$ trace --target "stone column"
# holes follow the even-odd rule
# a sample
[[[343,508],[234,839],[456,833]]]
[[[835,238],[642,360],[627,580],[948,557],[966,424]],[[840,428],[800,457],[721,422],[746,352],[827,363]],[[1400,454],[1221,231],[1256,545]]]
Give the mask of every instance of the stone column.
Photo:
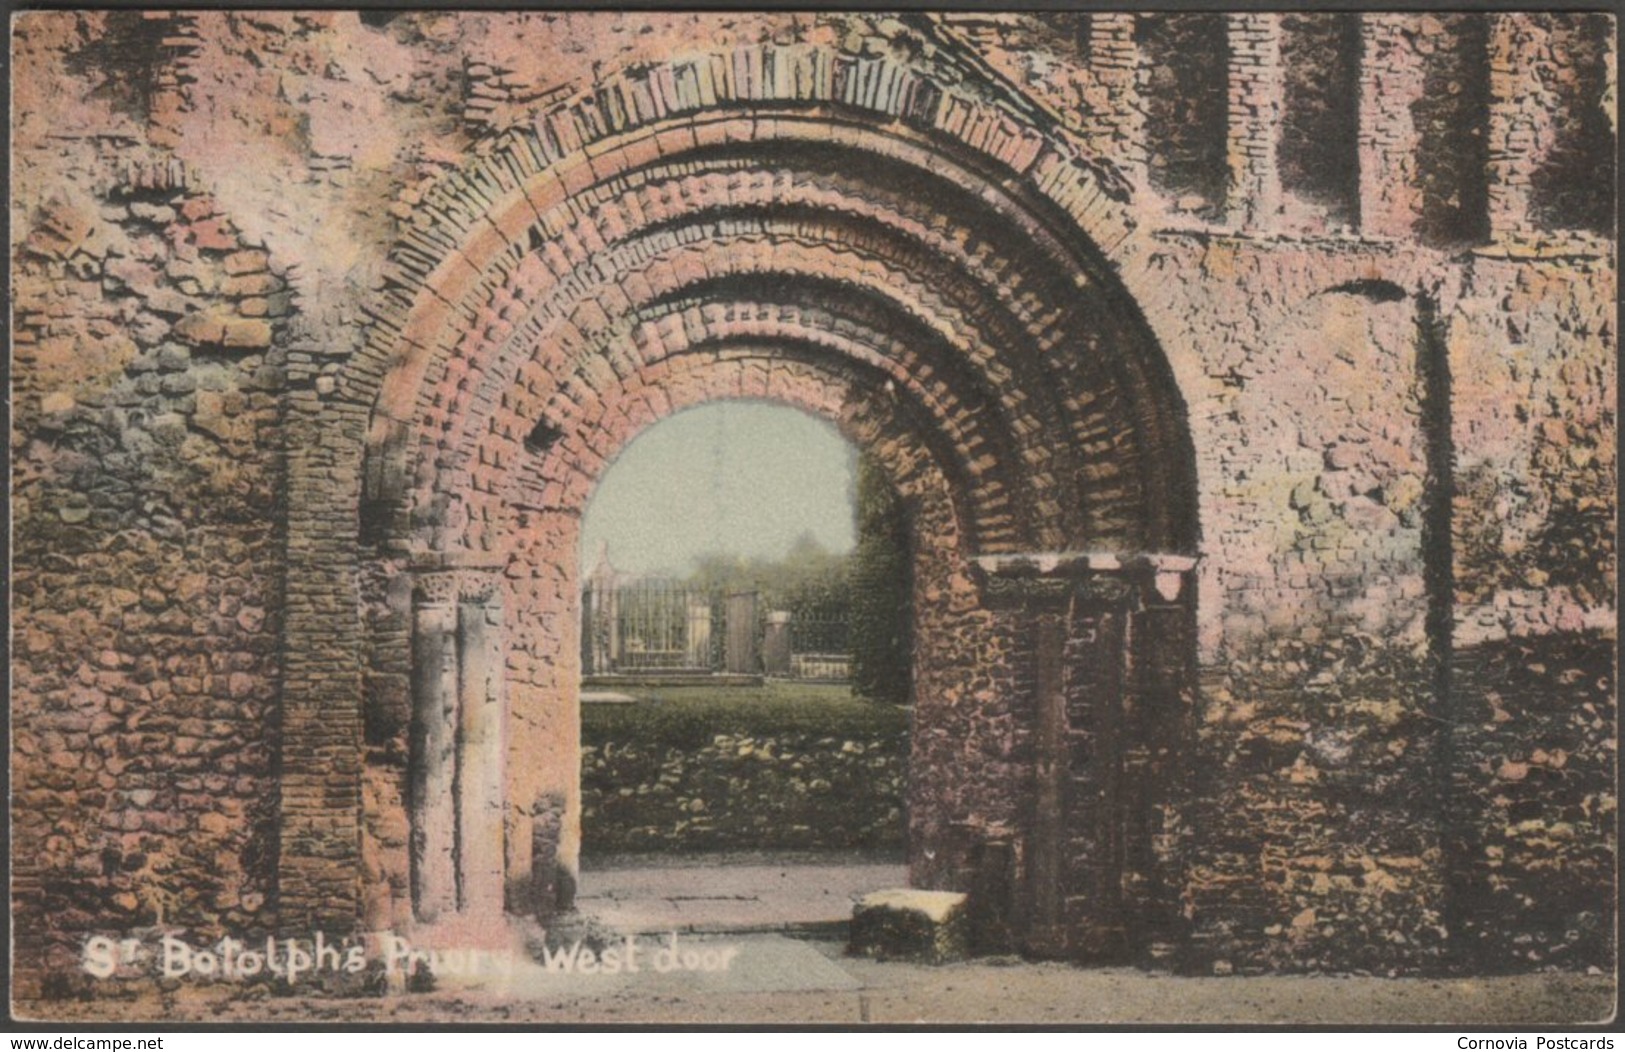
[[[1168,965],[1180,948],[1183,921],[1181,907],[1187,837],[1185,807],[1192,789],[1187,759],[1193,755],[1197,705],[1196,618],[1196,575],[1189,561],[1174,557],[1144,571],[1127,622],[1129,666],[1124,705],[1123,815],[1125,820],[1122,912],[1127,923],[1140,934],[1135,949],[1142,961]]]
[[[1184,786],[1181,767],[1194,699],[1193,557],[1157,555],[1128,557],[1066,553],[979,558],[984,598],[991,608],[1015,611],[1027,627],[1030,669],[1016,677],[1034,696],[1018,708],[1033,714],[1032,788],[1024,833],[1025,876],[1018,900],[1004,911],[1022,919],[1021,948],[1037,956],[1103,961],[1169,954],[1180,889],[1179,810]]]
[[[772,611],[767,614],[762,647],[763,672],[771,676],[788,676],[791,671],[791,624],[792,614],[788,611]]]
[[[465,912],[501,913],[504,899],[504,756],[505,742],[504,641],[500,593],[493,584],[488,598],[461,601],[457,609],[459,653],[459,704],[457,764],[459,907]]]
[[[411,740],[412,894],[417,918],[428,923],[455,911],[458,904],[456,861],[457,814],[456,797],[459,674],[457,638],[458,618],[453,575],[433,572],[419,576],[414,597],[413,646],[413,719]]]
[[[690,595],[687,602],[686,618],[685,663],[692,668],[710,668],[712,644],[712,603],[709,595]]]
[[[1228,155],[1230,183],[1225,212],[1231,225],[1251,230],[1270,230],[1282,207],[1277,151],[1284,85],[1280,53],[1280,15],[1272,13],[1246,13],[1227,16],[1231,60],[1228,85]]]
[[[604,603],[606,630],[604,649],[605,660],[601,670],[605,673],[613,673],[618,671],[618,667],[624,656],[621,634],[620,607],[621,588],[617,584],[604,593],[605,597]]]
[[[743,591],[729,594],[727,601],[727,619],[725,647],[725,671],[731,674],[755,674],[758,670],[758,660],[756,630],[757,592]]]
[[[1066,672],[1066,773],[1073,804],[1064,851],[1067,892],[1064,919],[1069,957],[1082,960],[1125,961],[1140,935],[1124,908],[1124,886],[1130,877],[1125,865],[1125,842],[1129,825],[1138,819],[1125,788],[1125,768],[1141,744],[1124,731],[1130,700],[1125,689],[1130,664],[1126,626],[1135,594],[1118,572],[1090,573],[1074,580],[1067,629]]]
[[[595,593],[590,586],[582,592],[580,653],[583,674],[589,676],[601,671],[602,660],[598,652],[596,624],[598,613]]]
[[[1069,892],[1075,890],[1067,876],[1068,844],[1074,812],[1068,754],[1069,723],[1067,709],[1066,643],[1070,625],[1064,596],[1031,595],[1026,598],[1029,609],[1037,607],[1033,639],[1034,689],[1037,715],[1035,775],[1028,876],[1031,902],[1026,950],[1041,956],[1065,956],[1069,945],[1066,916]]]

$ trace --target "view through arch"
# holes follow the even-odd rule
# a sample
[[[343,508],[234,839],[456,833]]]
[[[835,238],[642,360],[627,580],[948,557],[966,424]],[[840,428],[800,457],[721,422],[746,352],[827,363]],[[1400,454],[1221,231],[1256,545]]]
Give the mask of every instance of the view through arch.
[[[360,496],[362,609],[385,611],[349,626],[316,604],[287,624],[288,645],[323,652],[358,646],[374,683],[410,667],[409,695],[372,708],[411,718],[379,728],[391,745],[360,758],[360,849],[380,861],[364,924],[412,927],[490,911],[545,921],[574,906],[582,847],[579,569],[573,539],[596,479],[641,430],[684,409],[721,399],[777,401],[831,420],[882,467],[913,519],[913,729],[910,744],[908,885],[921,889],[976,889],[979,946],[1082,959],[1117,959],[1173,944],[1184,877],[1179,778],[1195,702],[1196,465],[1174,367],[1110,260],[1128,230],[1122,210],[1073,151],[1019,125],[992,139],[942,109],[863,115],[844,102],[759,99],[721,108],[699,127],[650,113],[601,125],[615,149],[560,153],[551,126],[510,129],[481,169],[451,174],[445,189],[480,183],[475,210],[439,208],[433,239],[460,245],[453,258],[406,233],[378,323],[334,396],[359,411],[347,432],[290,448],[290,546],[308,554],[289,575],[290,603],[356,552],[356,534],[302,510],[318,490],[354,483]],[[342,827],[343,793],[294,789],[283,817],[283,911],[336,910],[350,844],[325,832]],[[347,788],[346,754],[320,744],[343,684],[292,669],[286,756],[305,771],[313,749],[336,764],[324,777]],[[352,441],[363,451],[352,475],[327,464]],[[479,740],[500,762],[474,764],[464,740]],[[477,712],[490,715],[482,736],[457,729]],[[393,830],[403,809],[411,832],[404,844]]]
[[[683,411],[643,431],[604,472],[582,519],[582,870],[577,906],[617,929],[771,928],[844,922],[858,894],[905,883],[907,731],[911,655],[908,519],[885,474],[829,423],[792,408],[763,402],[720,401]]]
[[[1609,1004],[1617,962],[1617,387],[1614,22],[1586,12],[1108,12],[210,11],[30,11],[14,20],[13,355],[13,969],[19,1017],[231,1011],[287,1013],[216,975],[177,998],[157,968],[170,935],[192,947],[303,938],[374,954],[393,937],[448,951],[535,932],[569,922],[595,828],[582,789],[583,577],[577,538],[594,489],[639,437],[699,406],[764,401],[828,421],[868,456],[909,516],[911,698],[905,889],[956,899],[979,952],[1227,973],[1474,974],[1562,968]],[[970,1001],[893,1001],[896,1011],[1020,1014],[1001,1000]],[[1497,988],[1446,998],[1480,1021],[1517,1015]],[[707,640],[640,647],[694,664],[728,640],[717,619]],[[311,975],[310,994],[359,992],[345,977]],[[147,957],[117,964],[89,948],[128,945]],[[1086,996],[1066,998],[1074,1021],[1100,1020]]]

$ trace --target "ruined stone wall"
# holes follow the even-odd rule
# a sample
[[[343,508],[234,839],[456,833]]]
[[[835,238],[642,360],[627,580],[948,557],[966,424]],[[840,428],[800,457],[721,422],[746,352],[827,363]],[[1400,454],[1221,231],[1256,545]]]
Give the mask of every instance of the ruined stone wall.
[[[1461,293],[1440,321],[1451,389],[1450,429],[1456,467],[1452,508],[1457,644],[1463,646],[1536,633],[1608,628],[1615,599],[1614,506],[1609,496],[1617,475],[1614,435],[1617,368],[1611,352],[1615,280],[1610,262],[1583,239],[1545,249],[1476,257],[1462,275]]]
[[[1307,50],[1352,51],[1348,29],[1230,19],[1232,149],[1224,160],[1177,136],[1179,118],[1212,97],[1198,67],[1163,69],[1158,46],[1213,16],[1166,16],[1143,29],[1141,95],[1165,125],[1152,137],[1140,214],[1162,214],[1144,307],[1182,379],[1197,450],[1205,560],[1200,619],[1205,685],[1193,822],[1199,828],[1189,890],[1197,941],[1211,959],[1290,967],[1331,960],[1377,968],[1436,955],[1448,927],[1473,965],[1609,959],[1606,921],[1588,907],[1606,899],[1615,801],[1605,786],[1614,736],[1607,642],[1614,622],[1615,400],[1613,250],[1597,237],[1597,205],[1581,192],[1540,194],[1535,187],[1579,185],[1561,173],[1613,134],[1610,34],[1587,34],[1583,17],[1363,16],[1364,92],[1308,99],[1323,129],[1357,120],[1363,178],[1356,194],[1293,195],[1306,176],[1289,130],[1305,99],[1291,64]],[[1228,201],[1191,189],[1229,164]],[[1434,801],[1450,791],[1461,807],[1441,812]],[[1559,872],[1566,892],[1540,885]]]
[[[281,448],[279,424],[293,298],[283,268],[271,263],[262,241],[243,231],[192,166],[141,142],[145,110],[163,105],[164,85],[141,82],[141,68],[107,70],[108,81],[70,114],[60,111],[60,60],[108,44],[62,20],[42,22],[17,41],[19,120],[13,188],[13,590],[16,613],[13,834],[19,947],[43,952],[54,932],[121,931],[177,922],[251,931],[266,918],[277,846],[276,720],[279,681]],[[124,40],[183,49],[193,45],[167,22],[107,16]],[[77,975],[75,945],[46,958],[59,978]]]
[[[369,548],[390,525],[320,495],[361,492],[363,414],[337,405],[389,290],[389,251],[408,228],[441,229],[435,188],[481,161],[497,133],[578,98],[613,73],[741,44],[809,45],[846,55],[902,55],[1077,148],[1130,217],[1113,257],[1180,390],[1194,447],[1202,577],[1195,626],[1204,676],[1185,836],[1196,966],[1387,969],[1435,964],[1449,926],[1491,961],[1604,963],[1612,921],[1606,903],[1614,854],[1615,697],[1609,651],[1615,615],[1616,262],[1607,208],[1572,175],[1614,154],[1613,36],[1571,16],[1363,16],[1358,98],[1316,95],[1290,61],[1351,53],[1349,26],[1327,34],[1265,16],[1200,16],[1226,34],[1226,64],[1180,63],[1180,25],[1120,15],[875,19],[794,15],[106,13],[33,13],[14,23],[13,312],[14,861],[19,955],[68,975],[83,934],[155,925],[247,932],[275,923],[278,852],[319,847],[335,880],[359,885],[368,927],[410,919],[406,797],[412,602],[402,553]],[[979,608],[962,566],[943,559],[917,577],[923,735],[910,790],[945,797],[929,823],[975,813],[982,840],[1017,828],[1032,714],[1000,700],[1021,695],[1026,627]],[[1362,180],[1352,191],[1307,167],[1301,143],[1325,128],[1356,130]],[[287,669],[366,694],[353,719],[280,702]],[[349,556],[356,572],[287,595],[288,572],[317,558],[287,537],[290,522]],[[506,607],[540,623],[569,609],[567,574],[535,593],[510,583]],[[515,657],[537,692],[569,677],[575,649]],[[702,172],[667,194],[759,196],[773,188]],[[926,884],[971,881],[969,848],[916,870]],[[322,817],[351,797],[367,831],[344,848]],[[570,524],[536,512],[531,541],[552,560]],[[287,727],[321,729],[318,752],[278,761]],[[982,639],[974,678],[943,645],[967,632]],[[956,291],[920,270],[909,287],[919,303]],[[335,618],[356,623],[350,636],[286,630]],[[923,528],[945,537],[963,526],[939,505]],[[852,205],[833,176],[810,206]],[[864,207],[908,209],[877,192]],[[570,716],[552,743],[569,754]],[[812,224],[833,244],[843,225]]]
[[[1614,855],[1612,662],[1607,657],[1615,613],[1613,531],[1615,365],[1606,326],[1613,298],[1610,266],[1583,242],[1570,251],[1514,258],[1495,249],[1457,264],[1377,245],[1262,247],[1184,235],[1199,257],[1174,282],[1195,324],[1179,338],[1207,343],[1216,404],[1195,409],[1204,489],[1204,535],[1210,560],[1202,613],[1204,648],[1219,647],[1224,678],[1209,681],[1197,789],[1199,825],[1227,832],[1201,837],[1192,882],[1198,936],[1279,967],[1297,962],[1425,960],[1442,948],[1442,931],[1474,932],[1456,946],[1480,966],[1609,960],[1605,871]],[[1217,291],[1205,305],[1198,298],[1217,267],[1255,287],[1290,290],[1280,308]],[[1442,451],[1453,468],[1442,523],[1430,501]],[[1451,766],[1461,810],[1439,813],[1439,765]],[[1429,579],[1441,561],[1454,570],[1441,591]],[[1280,417],[1282,398],[1319,414]],[[1429,662],[1442,660],[1454,670],[1441,689]],[[1449,893],[1436,874],[1441,866],[1463,881]],[[1459,728],[1451,742],[1439,741],[1440,719]]]
[[[1294,244],[1263,246],[1217,237],[1182,239],[1196,254],[1192,269],[1168,284],[1190,298],[1182,314],[1193,320],[1185,339],[1202,342],[1216,389],[1213,407],[1200,407],[1206,543],[1225,556],[1206,563],[1201,619],[1204,642],[1222,651],[1205,694],[1194,795],[1195,856],[1190,887],[1195,934],[1218,960],[1282,967],[1426,960],[1440,945],[1434,831],[1417,817],[1430,813],[1432,740],[1424,659],[1427,650],[1422,517],[1426,468],[1417,377],[1411,370],[1417,333],[1414,304],[1364,291],[1358,275],[1396,273],[1402,264],[1380,246]],[[1241,302],[1218,290],[1219,278],[1280,292],[1275,303]],[[1283,416],[1283,400],[1305,410]]]
[[[1456,839],[1445,844],[1454,853],[1459,929],[1475,960],[1495,969],[1550,963],[1604,965],[1616,951],[1612,910],[1598,909],[1588,889],[1605,887],[1617,859],[1616,516],[1616,449],[1617,361],[1609,335],[1614,314],[1613,269],[1581,239],[1557,252],[1474,259],[1455,310],[1443,322],[1441,335],[1452,393],[1450,422],[1456,469],[1450,524],[1454,561],[1454,634],[1450,685]]]

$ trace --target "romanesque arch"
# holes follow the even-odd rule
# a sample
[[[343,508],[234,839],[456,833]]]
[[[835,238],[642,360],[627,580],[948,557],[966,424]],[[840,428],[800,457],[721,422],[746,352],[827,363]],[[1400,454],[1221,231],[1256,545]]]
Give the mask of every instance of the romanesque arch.
[[[499,909],[546,915],[569,895],[577,836],[575,518],[600,471],[639,429],[687,404],[723,397],[769,398],[822,414],[876,455],[917,509],[916,674],[911,880],[974,891],[985,936],[1044,954],[1110,956],[1167,942],[1175,926],[1182,826],[1170,772],[1184,753],[1194,659],[1195,478],[1182,401],[1162,352],[1115,274],[1111,256],[1130,230],[1101,170],[1011,112],[897,63],[804,46],[759,47],[632,71],[491,140],[476,163],[429,189],[397,243],[362,353],[290,405],[289,544],[280,888],[283,923],[392,927]]]

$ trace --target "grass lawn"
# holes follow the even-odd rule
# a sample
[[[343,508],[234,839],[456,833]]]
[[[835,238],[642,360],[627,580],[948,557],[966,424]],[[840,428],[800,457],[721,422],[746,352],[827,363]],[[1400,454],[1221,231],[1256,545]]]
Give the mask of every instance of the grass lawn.
[[[582,705],[582,733],[585,744],[627,740],[658,741],[677,748],[705,745],[718,733],[765,735],[796,733],[842,738],[900,738],[908,729],[909,713],[906,707],[854,697],[847,685],[771,682],[759,687],[694,686],[616,689],[637,699],[635,703]]]

